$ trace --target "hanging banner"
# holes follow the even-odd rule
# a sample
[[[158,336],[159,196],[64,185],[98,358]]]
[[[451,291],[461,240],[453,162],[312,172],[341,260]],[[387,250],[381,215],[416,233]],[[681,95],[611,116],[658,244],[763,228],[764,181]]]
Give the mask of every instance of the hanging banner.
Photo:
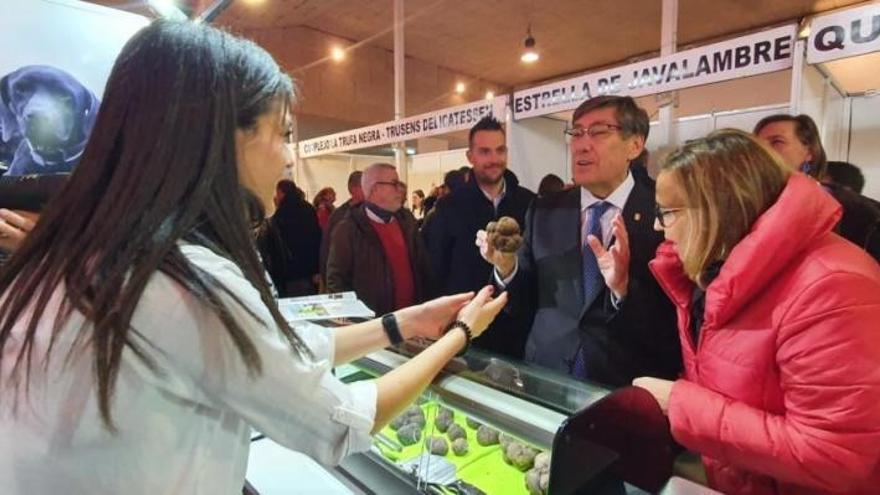
[[[514,94],[512,105],[514,119],[518,119],[571,110],[587,99],[606,94],[637,97],[787,69],[792,66],[792,49],[796,26],[792,24],[750,35],[649,60],[518,91]]]
[[[492,99],[444,109],[403,119],[351,130],[304,141],[298,143],[299,158],[305,158],[363,148],[377,146],[468,129],[485,116],[492,115],[503,121],[506,100],[506,96],[498,96]]]
[[[810,34],[807,52],[807,62],[813,64],[872,52],[880,50],[880,3],[874,3],[860,7],[818,17],[812,20],[810,26]]]

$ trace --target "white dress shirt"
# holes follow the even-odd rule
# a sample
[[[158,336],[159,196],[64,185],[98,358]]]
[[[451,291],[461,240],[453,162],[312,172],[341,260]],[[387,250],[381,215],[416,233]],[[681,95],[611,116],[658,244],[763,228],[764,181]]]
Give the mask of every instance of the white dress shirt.
[[[622,212],[626,202],[634,186],[634,180],[631,174],[628,173],[626,179],[607,197],[603,199],[596,197],[585,188],[580,187],[581,229],[581,237],[582,247],[588,247],[586,237],[584,234],[585,225],[589,225],[593,211],[588,208],[598,202],[604,201],[610,204],[600,219],[603,246],[607,247],[610,243],[612,238],[611,234],[612,222],[614,218],[617,214]]]
[[[272,324],[271,314],[235,264],[200,246],[184,245],[180,248],[189,261],[210,273],[253,312],[257,320],[220,291],[224,304],[247,332],[262,361],[262,374],[250,377],[237,350],[215,313],[167,276],[158,272],[152,276],[133,315],[129,337],[158,367],[152,372],[128,347],[123,351],[111,405],[112,420],[118,431],[112,433],[103,425],[98,410],[91,348],[79,342],[67,364],[64,360],[86,321],[76,310],[61,329],[46,368],[43,361],[62,288],[58,290],[38,323],[28,396],[21,387],[15,411],[9,374],[23,337],[24,325],[17,325],[3,352],[0,380],[0,494],[84,494],[107,493],[144,494],[241,494],[252,427],[284,446],[299,450],[325,464],[335,464],[348,453],[369,450],[376,405],[376,387],[373,381],[344,385],[330,373],[334,352],[332,331],[312,325],[297,327],[296,332],[314,355],[314,359],[301,358]]]

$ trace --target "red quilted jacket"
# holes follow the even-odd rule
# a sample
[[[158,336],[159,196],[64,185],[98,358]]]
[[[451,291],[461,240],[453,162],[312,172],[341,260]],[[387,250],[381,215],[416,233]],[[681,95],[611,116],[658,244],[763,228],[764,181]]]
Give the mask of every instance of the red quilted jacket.
[[[734,249],[706,293],[704,323],[696,346],[689,331],[692,284],[684,275],[681,263],[670,242],[661,245],[650,268],[677,307],[685,375],[673,386],[668,412],[674,438],[686,447],[702,454],[711,487],[729,494],[777,494],[880,493],[880,266],[869,256],[831,231],[841,216],[841,206],[814,181],[798,173],[792,176],[776,203],[756,221],[751,231]]]

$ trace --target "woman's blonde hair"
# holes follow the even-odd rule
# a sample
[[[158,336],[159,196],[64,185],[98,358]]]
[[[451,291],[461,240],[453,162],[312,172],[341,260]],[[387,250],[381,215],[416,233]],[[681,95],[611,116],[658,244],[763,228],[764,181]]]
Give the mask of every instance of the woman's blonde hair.
[[[703,288],[709,282],[704,278],[709,267],[726,259],[735,245],[751,230],[753,223],[777,200],[791,173],[778,156],[746,132],[733,129],[721,129],[703,138],[690,141],[669,155],[661,166],[661,172],[672,174],[673,178],[681,187],[690,220],[690,230],[684,252],[679,252],[686,275]]]

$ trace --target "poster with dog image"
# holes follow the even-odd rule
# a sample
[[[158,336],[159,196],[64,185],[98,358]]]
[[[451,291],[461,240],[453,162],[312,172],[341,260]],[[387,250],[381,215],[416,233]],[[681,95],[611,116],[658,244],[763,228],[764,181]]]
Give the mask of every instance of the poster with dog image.
[[[0,175],[14,176],[71,172],[82,155],[99,110],[101,94],[115,59],[122,47],[135,32],[148,23],[146,18],[116,9],[74,0],[0,0],[0,46],[7,47],[0,54]],[[22,43],[29,39],[39,39],[40,43]]]

